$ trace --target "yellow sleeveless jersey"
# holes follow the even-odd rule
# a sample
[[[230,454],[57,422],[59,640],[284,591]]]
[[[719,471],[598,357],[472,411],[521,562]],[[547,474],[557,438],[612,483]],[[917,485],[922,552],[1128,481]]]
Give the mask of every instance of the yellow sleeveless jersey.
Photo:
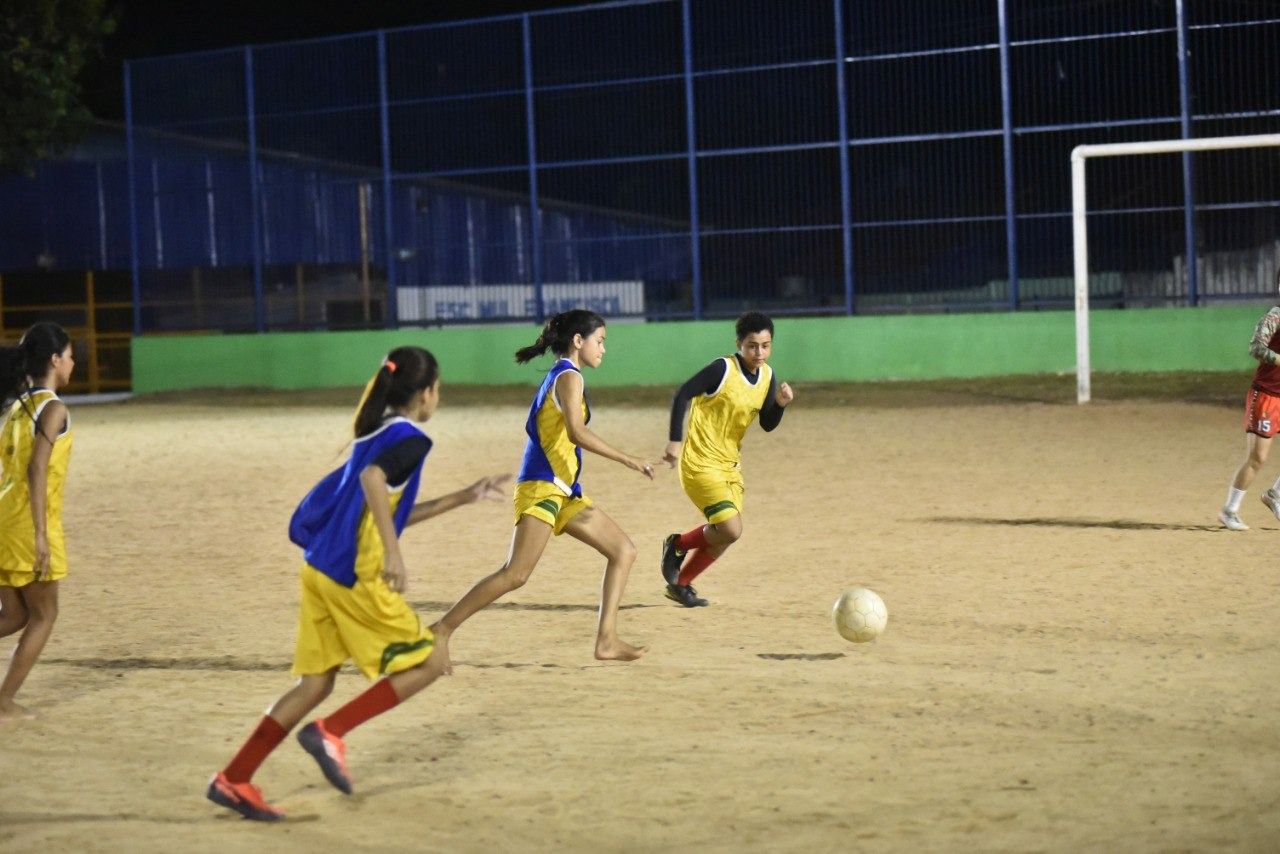
[[[532,403],[526,423],[527,442],[520,471],[517,478],[517,482],[544,481],[552,483],[566,496],[581,497],[582,489],[579,480],[582,464],[582,451],[569,437],[566,421],[554,387],[558,378],[567,371],[581,373],[570,360],[561,358],[549,371]],[[589,423],[591,415],[584,382],[581,410],[585,424]]]
[[[46,405],[59,397],[52,391],[38,388],[13,403],[7,413],[0,436],[0,582],[6,580],[22,584],[34,577],[31,572],[35,560],[34,545],[35,532],[30,506],[27,472],[36,441],[36,421]],[[47,494],[47,536],[51,557],[49,580],[58,580],[67,574],[67,561],[62,521],[63,491],[72,445],[70,414],[63,434],[55,437],[48,469]]]
[[[686,440],[681,455],[681,469],[735,469],[739,466],[741,443],[747,429],[765,404],[772,377],[772,370],[767,363],[761,366],[756,382],[752,383],[743,373],[736,357],[730,356],[724,359],[727,365],[725,377],[718,389],[709,395],[693,397]]]

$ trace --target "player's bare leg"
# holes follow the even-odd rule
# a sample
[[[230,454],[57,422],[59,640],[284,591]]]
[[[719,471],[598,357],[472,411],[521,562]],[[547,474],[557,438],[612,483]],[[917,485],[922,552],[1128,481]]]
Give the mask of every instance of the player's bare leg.
[[[647,652],[648,646],[635,646],[620,639],[616,633],[617,614],[630,570],[637,553],[633,542],[608,515],[594,507],[590,507],[573,517],[565,527],[565,532],[594,548],[607,559],[602,588],[595,653],[597,660],[635,661]]]
[[[14,699],[47,642],[58,614],[58,582],[32,582],[19,590],[28,614],[28,619],[3,681],[0,685],[0,721],[18,718],[30,718],[36,716],[32,712],[16,703]]]
[[[287,732],[291,730],[330,695],[334,687],[337,669],[335,668],[325,673],[302,675],[292,688],[271,706],[267,713]]]
[[[552,534],[552,527],[544,521],[526,514],[516,524],[508,557],[502,568],[478,582],[437,622],[430,627],[435,639],[435,648],[431,658],[436,658],[445,673],[451,672],[448,645],[452,633],[464,622],[476,613],[502,596],[524,585],[539,561]]]
[[[10,587],[0,587],[0,638],[8,636],[24,628],[28,620],[28,610],[18,589]]]
[[[1248,526],[1239,518],[1238,511],[1246,491],[1253,481],[1257,473],[1267,461],[1271,440],[1252,433],[1246,433],[1246,455],[1231,484],[1226,503],[1219,513],[1219,520],[1224,526],[1232,530],[1248,530]],[[1280,519],[1280,513],[1267,500],[1268,495],[1264,494],[1263,500]]]

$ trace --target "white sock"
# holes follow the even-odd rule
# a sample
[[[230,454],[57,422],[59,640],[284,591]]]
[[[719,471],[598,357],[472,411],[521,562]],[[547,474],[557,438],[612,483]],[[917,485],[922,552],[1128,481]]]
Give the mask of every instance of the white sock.
[[[1280,493],[1280,477],[1278,477],[1275,483],[1272,488],[1273,491]]]
[[[1231,512],[1237,512],[1247,491],[1230,487],[1228,493],[1225,509]]]

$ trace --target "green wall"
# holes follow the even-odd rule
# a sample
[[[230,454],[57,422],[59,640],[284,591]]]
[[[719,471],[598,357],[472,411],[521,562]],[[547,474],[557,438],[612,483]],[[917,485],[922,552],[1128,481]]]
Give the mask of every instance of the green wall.
[[[516,366],[511,353],[536,338],[538,329],[533,325],[347,332],[277,333],[257,335],[150,335],[132,341],[133,389],[138,393],[210,387],[315,388],[361,384],[373,373],[386,351],[404,343],[431,348],[440,360],[446,382],[464,384],[536,384],[548,360]],[[1006,313],[778,319],[772,362],[781,377],[798,381],[843,381],[961,377],[1073,372],[1075,357],[1073,312]],[[1093,370],[1100,371],[1244,370],[1251,364],[1246,345],[1263,306],[1092,311]],[[588,378],[597,387],[680,383],[714,356],[731,352],[735,343],[732,320],[670,323],[614,323],[609,327],[604,364]]]

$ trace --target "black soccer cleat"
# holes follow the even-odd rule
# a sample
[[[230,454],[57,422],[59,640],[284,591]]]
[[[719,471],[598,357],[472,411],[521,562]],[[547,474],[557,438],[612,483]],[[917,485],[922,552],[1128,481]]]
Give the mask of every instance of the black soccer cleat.
[[[677,542],[680,534],[674,533],[665,538],[662,556],[662,575],[667,584],[673,585],[677,583],[683,559],[686,553],[678,549]]]
[[[681,585],[668,583],[665,594],[666,598],[676,602],[687,608],[702,607],[709,605],[708,600],[699,597],[691,585]]]

